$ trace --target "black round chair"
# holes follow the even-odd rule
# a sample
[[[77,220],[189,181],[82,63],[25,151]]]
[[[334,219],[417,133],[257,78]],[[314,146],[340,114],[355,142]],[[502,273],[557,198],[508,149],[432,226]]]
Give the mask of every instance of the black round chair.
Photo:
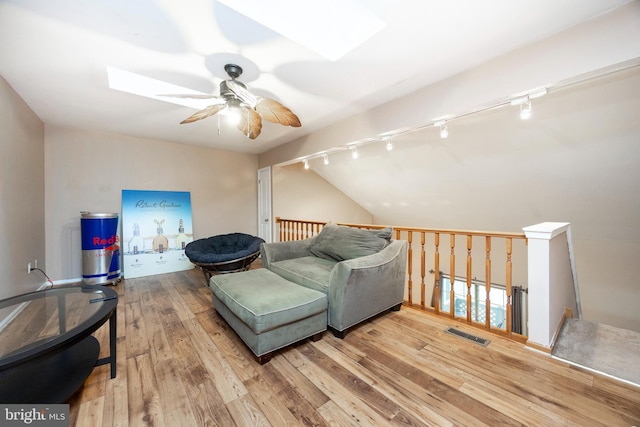
[[[203,271],[208,285],[211,275],[245,271],[249,269],[250,265],[260,254],[260,245],[265,241],[259,237],[241,233],[230,233],[196,240],[186,245],[185,249],[185,253],[189,260]]]

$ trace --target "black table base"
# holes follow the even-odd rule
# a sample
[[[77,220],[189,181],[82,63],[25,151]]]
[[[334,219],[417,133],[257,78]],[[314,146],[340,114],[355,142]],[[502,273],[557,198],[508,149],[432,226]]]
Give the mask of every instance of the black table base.
[[[78,343],[59,351],[52,352],[43,357],[32,360],[4,371],[0,372],[0,403],[36,404],[55,403],[63,403],[67,400],[79,389],[95,367],[100,350],[100,344],[94,336],[88,336]]]

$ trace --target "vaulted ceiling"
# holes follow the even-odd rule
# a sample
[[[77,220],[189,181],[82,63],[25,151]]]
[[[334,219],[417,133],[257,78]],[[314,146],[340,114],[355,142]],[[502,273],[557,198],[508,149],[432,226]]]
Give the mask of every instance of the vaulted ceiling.
[[[44,122],[67,126],[251,153],[261,153],[321,129],[337,121],[401,97],[426,86],[617,8],[631,0],[502,0],[404,1],[378,0],[270,1],[194,0],[178,2],[167,0],[0,0],[0,73]],[[256,95],[275,99],[294,110],[303,124],[298,129],[265,122],[261,135],[252,141],[222,120],[212,117],[189,124],[178,124],[198,109],[160,99],[151,91],[147,97],[109,88],[108,67],[132,73],[141,78],[173,85],[168,88],[217,95],[219,83],[227,77],[223,66],[228,63],[240,65],[245,71],[239,78]],[[334,42],[326,47],[320,42]]]

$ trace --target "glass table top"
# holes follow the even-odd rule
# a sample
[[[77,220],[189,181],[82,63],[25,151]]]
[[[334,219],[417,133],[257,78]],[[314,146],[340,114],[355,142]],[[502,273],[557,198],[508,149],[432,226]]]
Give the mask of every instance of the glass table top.
[[[82,286],[75,285],[51,288],[0,300],[0,369],[7,367],[17,360],[35,356],[65,343],[84,333],[94,325],[102,324],[116,307],[118,296],[114,290],[103,286]]]

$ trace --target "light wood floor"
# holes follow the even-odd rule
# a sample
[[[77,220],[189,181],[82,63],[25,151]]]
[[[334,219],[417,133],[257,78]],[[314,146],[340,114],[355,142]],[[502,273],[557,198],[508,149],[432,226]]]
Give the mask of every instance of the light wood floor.
[[[328,425],[489,426],[512,425],[551,426],[640,426],[640,389],[570,366],[516,343],[456,324],[460,329],[491,339],[491,344],[483,347],[443,332],[450,321],[404,307],[398,312],[390,312],[359,325],[340,341],[327,331],[319,342],[305,341],[278,352],[269,363],[261,366],[254,359],[252,354],[212,307],[210,294],[201,271],[194,270],[123,281],[119,284],[117,378],[109,379],[109,366],[97,367],[82,388],[70,401],[71,426],[243,426]],[[106,356],[107,326],[97,332]]]

